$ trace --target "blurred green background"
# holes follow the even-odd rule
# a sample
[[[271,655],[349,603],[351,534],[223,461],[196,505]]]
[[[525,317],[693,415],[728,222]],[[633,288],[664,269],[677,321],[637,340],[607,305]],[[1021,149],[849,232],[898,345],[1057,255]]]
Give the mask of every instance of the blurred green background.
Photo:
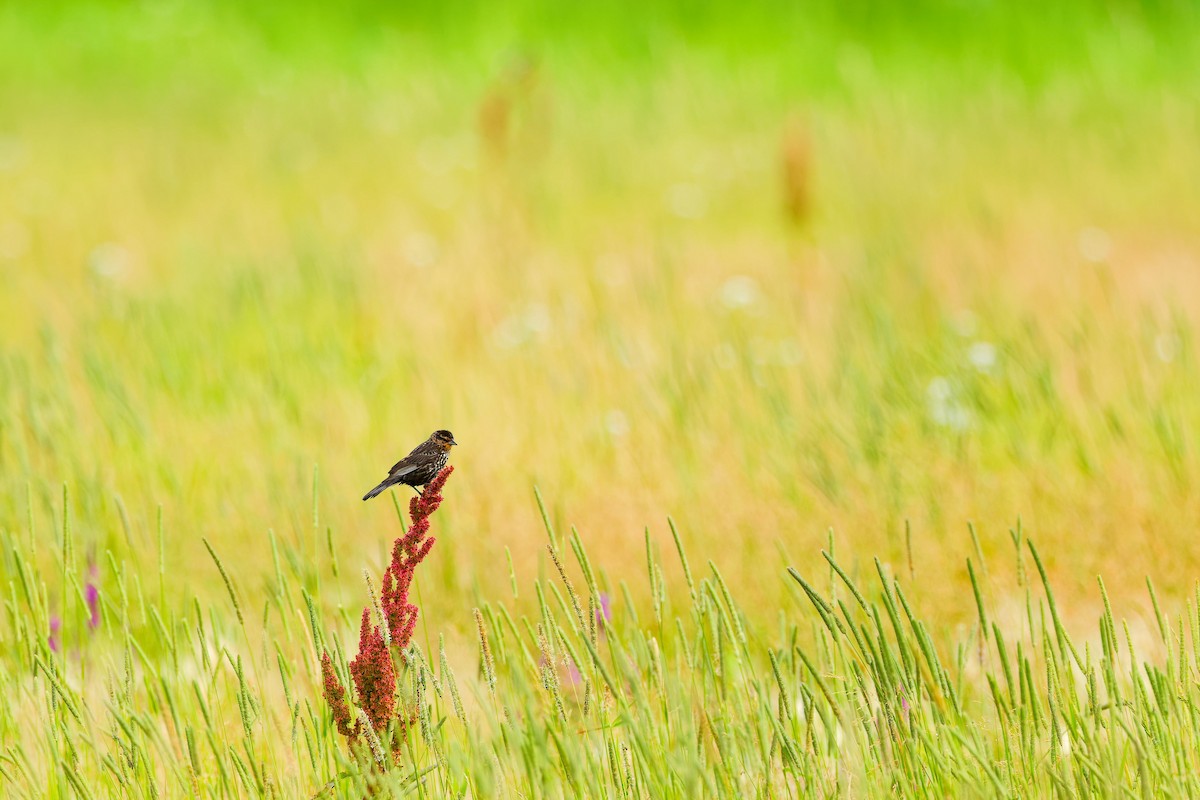
[[[1193,320],[1200,307],[1200,14],[1193,3],[814,3],[344,4],[115,2],[4,4],[0,19],[0,528],[28,537],[46,560],[67,484],[79,545],[154,569],[156,509],[161,505],[174,592],[207,596],[223,590],[199,539],[239,557],[232,570],[252,588],[266,582],[272,529],[314,582],[329,570],[328,526],[350,606],[360,603],[359,569],[378,566],[396,528],[388,502],[358,500],[392,462],[439,426],[461,441],[423,601],[437,630],[469,629],[470,598],[508,591],[507,547],[520,577],[544,568],[535,483],[559,524],[577,524],[596,561],[618,575],[642,557],[642,525],[667,544],[665,515],[677,518],[695,560],[714,559],[765,624],[785,591],[779,548],[803,564],[832,536],[843,563],[911,565],[948,623],[973,613],[963,594],[972,519],[985,552],[1007,552],[1016,520],[1036,536],[1062,596],[1092,620],[1096,572],[1121,596],[1152,575],[1166,591],[1186,591],[1196,573],[1198,379]]]

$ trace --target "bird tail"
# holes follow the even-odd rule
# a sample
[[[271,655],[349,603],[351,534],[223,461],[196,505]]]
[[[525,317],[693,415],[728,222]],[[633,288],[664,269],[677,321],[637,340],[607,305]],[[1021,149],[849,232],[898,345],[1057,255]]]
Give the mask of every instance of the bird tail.
[[[368,492],[362,499],[365,501],[375,497],[389,487],[389,481],[385,480]]]

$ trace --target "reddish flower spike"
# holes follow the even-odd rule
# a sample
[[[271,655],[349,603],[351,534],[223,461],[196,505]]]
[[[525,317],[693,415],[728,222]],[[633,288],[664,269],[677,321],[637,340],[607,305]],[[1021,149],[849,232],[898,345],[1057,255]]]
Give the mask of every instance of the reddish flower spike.
[[[436,540],[428,536],[430,515],[437,510],[443,499],[441,492],[454,467],[447,466],[425,487],[423,495],[413,498],[410,503],[411,524],[406,533],[394,542],[391,560],[381,582],[381,607],[393,647],[403,655],[414,634],[419,609],[408,601],[416,567],[428,556]],[[371,608],[365,608],[362,616],[358,656],[348,665],[357,693],[355,704],[364,711],[375,731],[382,731],[394,717],[400,734],[417,719],[413,711],[395,714],[396,676],[391,653],[380,627],[371,624]],[[322,672],[325,698],[330,706],[337,730],[352,743],[363,730],[357,719],[351,726],[351,712],[346,700],[346,692],[333,669],[332,662],[327,652],[322,655]],[[403,740],[402,734],[394,742]]]
[[[351,717],[345,694],[345,690],[335,672],[329,655],[327,651],[322,654],[321,666],[324,688],[323,694],[331,709],[336,728],[340,734],[352,740],[358,734],[358,722],[351,726]]]
[[[358,656],[350,663],[349,668],[356,687],[359,707],[367,714],[375,731],[383,730],[392,716],[395,702],[395,673],[390,654],[378,627],[371,625],[369,608],[363,610]]]

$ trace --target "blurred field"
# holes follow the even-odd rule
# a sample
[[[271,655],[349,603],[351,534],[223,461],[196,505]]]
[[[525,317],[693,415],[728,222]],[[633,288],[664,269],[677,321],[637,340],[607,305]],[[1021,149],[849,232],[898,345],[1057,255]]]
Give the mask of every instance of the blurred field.
[[[120,562],[150,591],[165,564],[164,608],[227,597],[200,537],[224,556],[253,618],[270,595],[273,532],[300,578],[352,636],[366,566],[376,571],[397,528],[389,501],[358,501],[393,461],[439,426],[455,431],[457,472],[437,524],[438,545],[420,580],[424,620],[469,661],[473,604],[511,595],[508,548],[519,584],[548,573],[535,484],[560,530],[576,525],[595,565],[614,580],[645,574],[643,526],[666,552],[672,515],[695,561],[717,563],[753,626],[770,626],[792,602],[783,565],[815,565],[828,540],[852,574],[872,574],[872,557],[912,577],[926,618],[947,631],[976,617],[964,560],[977,553],[966,524],[973,520],[983,556],[1011,561],[1015,525],[1037,540],[1066,622],[1091,629],[1100,613],[1097,573],[1123,612],[1150,627],[1144,578],[1175,608],[1195,586],[1200,366],[1194,333],[1200,295],[1200,74],[1194,48],[1200,21],[1190,4],[1067,4],[1027,18],[990,4],[929,3],[888,11],[864,4],[663,7],[635,13],[622,6],[373,9],[152,3],[20,4],[0,8],[0,526],[43,571],[52,599],[66,484],[74,548],[100,564],[101,592]],[[644,582],[630,578],[635,605],[650,604]]]

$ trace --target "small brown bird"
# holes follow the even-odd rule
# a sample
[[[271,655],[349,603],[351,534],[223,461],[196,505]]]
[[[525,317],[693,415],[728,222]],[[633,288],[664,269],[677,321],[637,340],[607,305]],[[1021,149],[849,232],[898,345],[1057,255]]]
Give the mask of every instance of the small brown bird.
[[[391,468],[387,477],[363,497],[364,501],[376,496],[393,485],[408,485],[420,492],[420,488],[430,483],[447,464],[451,447],[458,445],[452,433],[445,429],[435,431],[427,440],[419,445]]]

